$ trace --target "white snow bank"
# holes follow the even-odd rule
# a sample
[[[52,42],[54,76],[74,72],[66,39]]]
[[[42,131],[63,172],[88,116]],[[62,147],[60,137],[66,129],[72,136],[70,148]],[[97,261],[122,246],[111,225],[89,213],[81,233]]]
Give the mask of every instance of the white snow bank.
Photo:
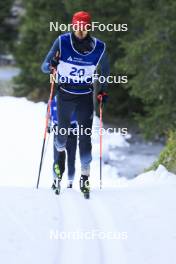
[[[152,170],[145,173],[143,173],[139,175],[134,179],[132,181],[133,184],[141,184],[139,185],[148,184],[152,184],[153,186],[154,182],[156,184],[176,184],[176,175],[172,173],[169,172],[163,165],[159,165],[157,169],[156,170]]]
[[[129,143],[127,141],[131,136],[130,134],[124,135],[123,135],[115,130],[111,133],[108,133],[106,129],[104,129],[102,133],[103,135],[103,141],[105,149],[106,149],[106,146],[109,149],[113,148],[122,147],[129,147]],[[94,116],[93,126],[93,130],[95,128],[99,129],[100,125],[100,121],[98,117],[96,116]],[[93,133],[93,141],[99,144],[99,133]],[[114,129],[112,128],[111,128],[110,132]]]
[[[11,97],[0,97],[0,120],[1,124],[0,139],[0,185],[13,186],[35,186],[35,180],[34,180],[37,176],[37,172],[39,164],[42,142],[44,126],[45,110],[46,106],[42,103],[33,103],[23,98],[19,99]]]
[[[130,134],[124,135],[115,131],[112,133],[107,133],[107,130],[104,129],[102,132],[103,150],[103,159],[106,163],[110,159],[112,159],[113,154],[112,150],[118,148],[124,147],[129,147],[129,143],[127,141],[131,136]],[[92,148],[93,146],[92,151],[94,160],[98,158],[100,154],[100,136],[98,130],[99,132],[100,124],[100,119],[96,116],[94,116],[93,127],[93,128],[95,132],[92,133],[92,141],[93,143]]]
[[[14,77],[18,75],[20,71],[18,68],[10,67],[0,67],[0,81],[3,80],[3,81],[10,80]]]

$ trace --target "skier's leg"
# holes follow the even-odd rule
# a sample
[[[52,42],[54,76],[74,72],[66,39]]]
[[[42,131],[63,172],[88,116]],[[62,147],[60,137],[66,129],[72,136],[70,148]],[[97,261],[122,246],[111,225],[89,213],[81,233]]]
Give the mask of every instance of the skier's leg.
[[[57,151],[55,144],[55,141],[57,137],[54,130],[53,148],[54,155],[53,172],[54,179],[57,178],[62,179],[62,176],[65,170],[65,154],[62,155],[61,153]],[[60,166],[58,165],[61,164]],[[62,153],[64,153],[63,151]]]
[[[93,95],[92,93],[87,95],[82,95],[82,100],[80,100],[77,106],[77,118],[79,126],[79,145],[81,164],[81,168],[80,189],[82,193],[83,193],[85,198],[88,199],[89,197],[90,186],[89,185],[90,167],[91,159],[92,161],[92,157],[91,150],[92,152],[91,136],[92,132],[93,114]]]
[[[60,153],[57,150],[54,143],[57,136],[55,133],[55,129],[54,131],[53,144],[53,154],[54,158],[53,167],[53,180],[52,189],[55,190],[56,194],[59,194],[60,192],[60,182],[65,169],[65,155],[63,156],[59,156]],[[62,168],[60,164],[64,164],[62,166]],[[62,162],[59,161],[62,159]]]
[[[57,102],[58,102],[57,112],[58,114],[58,126],[57,135],[54,142],[56,149],[58,153],[58,165],[56,169],[58,173],[61,173],[61,179],[65,169],[65,162],[66,152],[65,154],[66,145],[68,134],[68,130],[70,127],[70,123],[72,112],[74,111],[75,105],[72,95],[66,93],[60,90],[59,90]]]
[[[54,144],[56,136],[55,134],[55,130],[54,132],[53,141],[53,156],[54,160],[53,165],[53,174],[54,180],[56,176],[57,178],[55,170],[55,165],[58,164],[59,157],[58,152],[55,146],[55,142]]]
[[[67,153],[67,157],[68,173],[68,178],[69,184],[68,182],[68,187],[72,187],[73,179],[74,181],[75,171],[75,162],[76,156],[77,140],[77,135],[72,132],[74,131],[71,131],[71,132],[68,136],[66,147]]]
[[[71,116],[75,108],[75,104],[74,99],[72,95],[61,90],[59,90],[57,99],[58,105],[57,109],[58,117],[58,131],[57,136],[55,140],[55,145],[58,152],[62,152],[65,151],[68,134],[68,129],[70,128],[70,124]]]
[[[93,115],[93,93],[85,95],[81,95],[81,99],[78,104],[76,110],[78,123],[79,125],[79,129],[81,128],[82,131],[79,131],[79,145],[81,164],[81,174],[84,175],[89,176],[90,174],[90,164],[92,159],[92,155],[91,153],[92,149],[91,136],[92,131]],[[80,132],[84,131],[83,132],[83,133]]]

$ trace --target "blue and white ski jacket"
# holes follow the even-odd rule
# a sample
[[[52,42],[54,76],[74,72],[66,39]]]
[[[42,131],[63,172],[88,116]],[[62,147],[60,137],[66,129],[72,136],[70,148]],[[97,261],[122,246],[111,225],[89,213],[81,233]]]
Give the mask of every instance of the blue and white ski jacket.
[[[58,51],[60,56],[59,63],[57,68],[58,76],[58,80],[61,85],[66,83],[68,88],[70,89],[66,89],[66,92],[80,94],[84,94],[92,92],[92,86],[94,81],[93,77],[96,72],[98,65],[100,65],[101,75],[106,78],[109,74],[109,65],[107,57],[105,50],[106,48],[105,43],[101,41],[96,38],[92,38],[94,44],[94,48],[89,52],[85,54],[79,53],[74,47],[72,41],[72,33],[67,33],[59,36],[55,41],[51,49],[45,59],[42,65],[42,71],[45,73],[50,73],[50,60],[54,57]],[[76,89],[72,89],[72,86],[76,86]],[[63,89],[64,91],[64,84]]]

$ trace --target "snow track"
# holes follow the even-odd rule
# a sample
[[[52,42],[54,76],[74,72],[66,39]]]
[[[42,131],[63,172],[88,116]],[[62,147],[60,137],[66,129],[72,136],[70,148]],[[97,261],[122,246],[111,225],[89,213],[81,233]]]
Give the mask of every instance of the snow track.
[[[76,231],[78,235],[77,239],[72,238],[68,240],[62,240],[61,247],[62,249],[61,254],[60,263],[71,264],[74,258],[74,263],[89,263],[96,264],[115,263],[113,262],[106,262],[105,253],[106,255],[106,248],[104,245],[104,240],[90,238],[90,236],[94,231],[99,230],[101,225],[97,219],[98,217],[95,216],[95,212],[92,208],[92,200],[84,200],[82,194],[76,191],[72,190],[67,190],[59,197],[59,204],[61,211],[62,219],[64,219],[62,226],[60,228],[61,233],[65,230],[67,234],[70,230],[70,235],[74,231]],[[83,237],[80,236],[83,235]]]
[[[116,264],[118,259],[119,259],[121,264],[123,264],[127,263],[126,260],[126,255],[123,248],[122,240],[120,238],[119,240],[118,234],[119,232],[117,219],[108,208],[108,206],[106,202],[101,199],[101,193],[98,191],[91,202],[92,207],[91,208],[93,214],[96,219],[98,226],[98,227],[104,234],[108,234],[110,232],[115,235],[118,237],[116,239],[104,239],[102,240],[102,244],[104,255],[104,263],[106,264],[110,263],[112,264]]]
[[[136,263],[149,264],[161,263],[159,264],[171,263],[175,256],[175,241],[176,236],[175,225],[176,218],[175,191],[175,185],[172,186],[165,184],[154,187],[149,186],[144,188],[134,187],[118,190],[92,190],[90,200],[85,200],[79,191],[67,189],[63,189],[61,195],[57,196],[49,189],[42,189],[36,190],[29,188],[18,188],[0,187],[0,215],[1,223],[0,227],[1,241],[0,254],[3,264],[32,264],[84,264],[113,264],[117,263],[124,264]],[[126,239],[113,239],[98,237],[90,237],[91,232],[96,234],[121,233],[126,231],[128,235]],[[58,238],[57,234],[65,234]],[[76,233],[76,238],[72,235]]]

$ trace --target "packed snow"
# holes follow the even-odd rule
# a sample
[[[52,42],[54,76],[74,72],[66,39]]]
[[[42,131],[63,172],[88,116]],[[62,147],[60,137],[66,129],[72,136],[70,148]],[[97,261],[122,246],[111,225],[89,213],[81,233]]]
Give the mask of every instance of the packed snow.
[[[155,264],[176,263],[175,247],[176,241],[176,194],[175,190],[176,184],[176,175],[168,172],[161,164],[156,171],[143,173],[131,180],[119,176],[118,169],[106,163],[112,154],[110,150],[114,147],[129,147],[128,140],[129,136],[125,137],[118,133],[103,136],[103,189],[99,191],[99,138],[97,134],[93,134],[93,161],[91,167],[91,200],[85,200],[79,191],[80,164],[79,159],[79,151],[77,151],[76,174],[73,191],[66,189],[67,171],[65,172],[60,196],[56,196],[51,190],[52,178],[52,133],[49,137],[41,176],[40,189],[36,190],[36,184],[41,151],[46,111],[46,105],[42,103],[33,103],[23,98],[19,99],[11,97],[0,97],[0,119],[1,123],[0,140],[0,217],[1,221],[0,230],[1,235],[0,246],[0,256],[2,264],[10,264],[15,263],[22,264],[27,263],[57,264],[55,263],[74,264],[100,263],[109,264],[117,263],[136,264]],[[99,119],[94,117],[94,126],[99,125]]]

